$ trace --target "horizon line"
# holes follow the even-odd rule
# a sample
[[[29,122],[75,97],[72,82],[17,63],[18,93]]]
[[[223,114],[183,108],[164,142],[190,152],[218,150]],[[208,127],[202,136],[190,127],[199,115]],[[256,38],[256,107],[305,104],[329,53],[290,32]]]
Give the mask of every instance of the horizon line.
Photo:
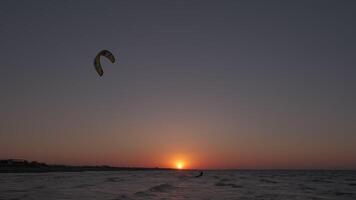
[[[153,167],[143,166],[122,166],[108,165],[102,164],[90,165],[74,165],[68,164],[48,163],[39,161],[22,159],[0,159],[0,161],[10,161],[27,162],[29,163],[34,162],[40,164],[44,164],[50,166],[58,166],[79,167],[102,167],[117,168],[146,169],[150,169],[155,170],[153,169],[173,170],[182,171],[186,170],[187,171],[192,170],[192,171],[196,170],[205,171],[235,171],[233,170],[240,171],[356,171],[356,167],[354,168],[317,168],[319,167],[313,168],[260,168],[189,168],[179,169],[172,167],[161,167],[157,166]]]

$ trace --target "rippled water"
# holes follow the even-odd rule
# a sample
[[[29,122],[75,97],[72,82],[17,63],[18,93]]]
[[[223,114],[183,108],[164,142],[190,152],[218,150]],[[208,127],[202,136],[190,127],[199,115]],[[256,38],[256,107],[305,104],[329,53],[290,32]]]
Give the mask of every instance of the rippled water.
[[[352,200],[356,199],[356,171],[205,171],[204,176],[197,178],[193,177],[200,173],[196,171],[121,171],[115,172],[44,173],[12,174],[0,174],[0,200],[19,199],[24,200],[29,199],[38,200],[63,199],[88,200],[151,199],[238,199],[251,200],[258,199],[262,200],[291,199],[297,199],[304,200],[311,199],[315,200],[322,199],[339,199]]]

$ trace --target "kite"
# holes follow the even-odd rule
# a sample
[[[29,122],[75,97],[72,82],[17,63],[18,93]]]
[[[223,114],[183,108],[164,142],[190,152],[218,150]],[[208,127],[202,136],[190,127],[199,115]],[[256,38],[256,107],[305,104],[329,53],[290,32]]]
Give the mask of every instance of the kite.
[[[113,54],[111,52],[107,50],[103,50],[99,52],[96,56],[94,60],[94,63],[95,69],[99,75],[100,76],[102,76],[104,72],[102,68],[100,60],[101,56],[103,56],[110,60],[112,62],[110,63],[115,63],[115,58]]]

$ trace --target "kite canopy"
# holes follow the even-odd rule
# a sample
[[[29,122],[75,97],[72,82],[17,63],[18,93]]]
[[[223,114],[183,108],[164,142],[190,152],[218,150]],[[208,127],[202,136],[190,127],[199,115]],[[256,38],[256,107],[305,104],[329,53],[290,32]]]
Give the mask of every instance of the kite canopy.
[[[111,52],[107,50],[103,50],[99,52],[96,56],[94,60],[94,63],[95,69],[99,75],[100,76],[102,76],[104,72],[101,65],[100,58],[102,56],[106,57],[108,59],[113,63],[115,63],[115,58]]]

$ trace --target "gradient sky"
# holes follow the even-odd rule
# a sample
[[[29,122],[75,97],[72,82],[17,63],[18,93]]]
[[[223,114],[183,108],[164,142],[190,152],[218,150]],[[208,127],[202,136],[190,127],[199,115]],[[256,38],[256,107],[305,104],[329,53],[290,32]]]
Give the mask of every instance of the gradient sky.
[[[172,167],[177,160],[184,160],[187,168],[309,168],[356,169],[356,1],[157,1],[62,1],[0,1],[0,69],[0,158],[19,158],[53,163],[76,164],[104,164],[120,166]],[[103,59],[105,75],[99,78],[93,67],[93,58],[100,49],[110,49],[119,61],[114,65]]]

